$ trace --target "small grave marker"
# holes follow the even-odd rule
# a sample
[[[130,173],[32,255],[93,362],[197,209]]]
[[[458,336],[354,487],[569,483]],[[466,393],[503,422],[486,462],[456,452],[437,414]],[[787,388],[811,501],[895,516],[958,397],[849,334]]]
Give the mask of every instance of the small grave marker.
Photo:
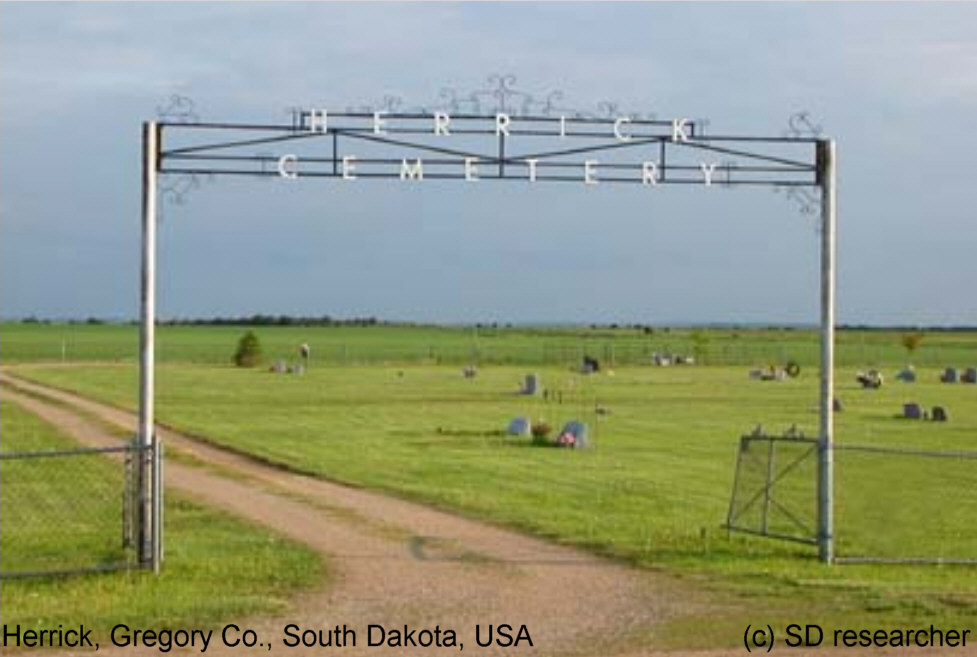
[[[917,420],[925,418],[921,407],[917,402],[904,404],[903,411],[903,417],[907,419],[913,419]]]

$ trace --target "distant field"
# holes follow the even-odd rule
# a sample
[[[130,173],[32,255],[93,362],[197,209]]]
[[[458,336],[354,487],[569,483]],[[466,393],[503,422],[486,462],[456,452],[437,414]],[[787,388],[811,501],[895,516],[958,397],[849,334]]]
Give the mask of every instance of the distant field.
[[[586,353],[609,365],[648,364],[655,352],[694,355],[704,364],[761,365],[794,360],[807,367],[818,365],[818,332],[798,329],[735,329],[625,328],[476,328],[379,326],[367,327],[259,327],[255,328],[269,360],[295,358],[297,344],[310,343],[314,361],[335,365],[396,363],[431,364],[442,363],[461,364],[566,365],[578,363]],[[138,327],[133,325],[29,324],[7,322],[0,324],[0,360],[5,364],[21,362],[135,361],[138,353]],[[160,362],[229,364],[237,339],[248,329],[241,327],[160,326],[157,331],[157,357]],[[900,343],[901,333],[880,331],[839,331],[837,341],[838,366],[900,366],[910,359]],[[977,333],[934,333],[927,333],[911,361],[920,366],[977,366]]]

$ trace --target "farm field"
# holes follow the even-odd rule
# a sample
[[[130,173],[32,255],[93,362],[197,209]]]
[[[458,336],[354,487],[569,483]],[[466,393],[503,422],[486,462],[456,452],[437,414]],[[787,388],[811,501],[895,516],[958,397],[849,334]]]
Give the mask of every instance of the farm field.
[[[373,364],[457,364],[570,365],[588,354],[610,365],[647,365],[655,352],[697,356],[703,364],[757,366],[793,360],[808,368],[818,366],[818,333],[812,329],[782,328],[724,328],[702,329],[656,327],[510,327],[494,325],[470,327],[377,325],[373,326],[257,326],[267,360],[294,358],[296,344],[311,343],[315,362],[332,365]],[[135,361],[138,353],[138,326],[131,324],[63,324],[4,322],[0,324],[0,360],[7,365],[24,362]],[[236,341],[245,329],[239,326],[160,325],[157,329],[157,362],[225,365],[230,363]],[[901,367],[908,357],[900,343],[901,331],[839,330],[836,342],[837,366],[863,367]],[[927,333],[911,360],[918,366],[943,367],[975,360],[977,333],[948,331]]]
[[[313,361],[302,376],[231,367],[227,362],[242,328],[179,328],[181,339],[199,349],[197,357],[164,359],[157,372],[157,417],[160,422],[298,471],[419,500],[675,574],[731,603],[729,617],[715,621],[731,627],[742,621],[736,599],[785,621],[803,609],[803,620],[862,620],[873,625],[971,619],[977,611],[977,568],[967,566],[871,565],[823,567],[811,546],[728,533],[725,528],[739,437],[761,424],[767,433],[778,434],[792,426],[811,438],[817,434],[817,379],[798,345],[817,346],[812,333],[784,332],[798,343],[768,344],[768,363],[780,349],[803,364],[800,377],[780,382],[751,381],[745,365],[677,366],[619,365],[585,377],[570,364],[483,364],[475,378],[464,379],[456,362],[387,362],[379,355],[404,348],[391,328],[358,328],[378,339],[368,363],[321,362],[323,349],[312,337]],[[837,451],[837,544],[840,555],[977,557],[977,462]],[[885,360],[861,364],[881,368],[889,378],[881,390],[864,390],[853,380],[859,363],[849,361],[839,369],[837,393],[845,409],[835,417],[838,443],[938,450],[977,451],[977,386],[938,383],[941,366],[917,366],[918,383],[906,384],[892,380],[906,357],[894,334]],[[16,364],[11,370],[19,375],[134,409],[137,372],[130,356],[121,362]],[[519,415],[559,426],[574,418],[588,423],[595,446],[588,450],[533,448],[528,439],[504,436],[506,424]],[[954,334],[927,337],[912,360],[919,365],[936,342],[956,359],[943,364],[965,367],[977,359],[976,338]],[[267,359],[293,357],[302,330],[257,328]],[[948,408],[948,423],[903,420],[896,417],[908,401]],[[548,398],[522,396],[516,392],[528,372],[538,373]],[[814,485],[811,459],[790,473],[794,486]],[[794,513],[813,523],[814,498],[800,496]],[[409,331],[405,339],[417,347],[433,337]],[[707,344],[720,351],[728,335],[712,333]],[[120,327],[92,327],[93,342],[103,340],[98,329],[111,333]],[[525,337],[539,351],[550,336]],[[461,345],[472,335],[447,331]],[[4,365],[11,346],[4,327]],[[764,344],[753,336],[735,339]]]
[[[320,581],[326,570],[318,555],[308,548],[248,522],[232,518],[175,494],[166,498],[167,535],[167,567],[158,578],[139,571],[78,575],[68,578],[5,579],[0,583],[5,621],[20,624],[25,630],[75,625],[80,617],[98,636],[118,622],[145,623],[149,619],[171,625],[216,622],[228,616],[283,613],[289,609],[288,598]],[[14,572],[25,569],[50,567],[41,558],[56,559],[67,566],[84,565],[93,553],[111,560],[117,559],[119,530],[118,520],[109,528],[72,523],[63,511],[85,505],[91,519],[93,504],[110,514],[121,491],[121,466],[102,456],[85,458],[86,477],[52,468],[51,463],[5,463],[2,500],[5,521],[2,549],[5,569]],[[77,443],[20,406],[4,400],[0,416],[4,452],[74,448]],[[44,482],[43,504],[18,498],[27,483]],[[29,519],[20,518],[18,510],[29,509]]]

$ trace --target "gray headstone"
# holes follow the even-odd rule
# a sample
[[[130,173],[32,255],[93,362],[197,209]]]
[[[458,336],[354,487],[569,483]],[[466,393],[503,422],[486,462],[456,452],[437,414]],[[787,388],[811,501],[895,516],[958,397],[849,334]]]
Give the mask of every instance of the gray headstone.
[[[528,418],[524,417],[518,417],[511,420],[507,428],[508,435],[517,436],[528,436],[530,433],[530,422]]]
[[[574,439],[573,448],[585,448],[589,446],[588,433],[586,424],[578,421],[570,421],[565,424],[560,433],[561,436],[565,434],[572,435]]]
[[[285,362],[282,360],[276,360],[273,365],[273,371],[278,374],[285,373],[287,368]]]
[[[896,377],[899,380],[908,383],[916,381],[916,375],[914,370],[908,368],[899,372]]]
[[[932,421],[945,422],[949,419],[945,408],[941,406],[933,406],[931,417]]]
[[[909,419],[923,419],[923,413],[922,409],[918,403],[906,403],[903,408],[903,417]]]
[[[977,384],[977,368],[968,368],[961,377],[961,381],[965,383]]]
[[[948,367],[940,377],[942,382],[947,383],[956,383],[958,379],[958,374],[956,368]]]
[[[524,385],[521,394],[528,395],[537,395],[539,388],[539,378],[537,374],[533,373],[526,376]]]

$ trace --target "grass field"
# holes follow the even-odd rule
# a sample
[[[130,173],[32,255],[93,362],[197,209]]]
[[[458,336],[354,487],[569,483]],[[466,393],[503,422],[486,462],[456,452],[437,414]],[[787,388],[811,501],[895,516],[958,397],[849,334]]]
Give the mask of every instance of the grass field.
[[[298,343],[311,343],[315,362],[334,365],[365,364],[461,364],[566,365],[579,363],[585,353],[612,365],[648,364],[654,352],[696,355],[706,364],[757,366],[794,360],[807,367],[818,365],[818,336],[815,331],[786,328],[698,329],[658,327],[648,328],[574,328],[391,326],[353,327],[262,327],[255,328],[261,339],[267,359],[294,359]],[[138,353],[138,326],[132,325],[33,324],[0,322],[0,359],[5,365],[21,362],[135,361]],[[222,365],[230,363],[236,341],[246,329],[234,326],[212,327],[160,326],[157,331],[157,361]],[[859,367],[903,364],[908,357],[900,342],[902,331],[838,331],[836,361],[839,366]],[[919,366],[942,367],[976,361],[977,336],[973,333],[933,332],[926,334],[911,360]]]
[[[4,623],[35,629],[76,625],[81,618],[98,636],[119,622],[173,627],[213,623],[230,617],[287,612],[289,595],[322,581],[323,565],[315,552],[260,528],[194,504],[174,494],[166,497],[166,567],[158,578],[139,570],[65,577],[0,580]],[[3,519],[0,547],[5,570],[56,565],[91,565],[92,554],[102,560],[116,560],[122,529],[117,513],[121,488],[120,465],[104,457],[86,457],[84,480],[65,476],[63,469],[57,471],[61,484],[50,483],[52,472],[20,471],[17,476],[38,476],[47,481],[42,504],[17,498],[21,488],[12,484],[11,472],[5,469],[0,497]],[[4,452],[70,448],[76,445],[45,422],[12,403],[0,402],[0,426]],[[105,528],[66,520],[64,511],[81,505],[105,507],[99,517],[115,515],[115,526]],[[23,522],[16,509],[27,509],[29,522]],[[24,555],[25,543],[34,551]]]
[[[750,613],[784,621],[865,622],[874,626],[973,618],[977,611],[977,568],[879,565],[824,567],[809,546],[728,534],[724,529],[739,436],[760,424],[771,434],[795,425],[809,437],[817,434],[816,370],[805,365],[799,379],[776,382],[749,381],[746,366],[670,367],[622,366],[590,376],[578,375],[566,365],[485,365],[474,380],[464,379],[455,364],[385,364],[383,355],[404,348],[391,328],[366,328],[360,345],[372,366],[321,364],[323,348],[313,339],[313,366],[302,376],[233,368],[225,364],[242,329],[173,329],[200,353],[184,362],[172,355],[158,368],[157,413],[160,421],[302,471],[418,499],[677,574],[730,606],[727,616],[709,618],[715,630],[726,635]],[[894,457],[841,451],[837,452],[837,544],[842,555],[977,557],[977,461]],[[927,336],[913,361],[939,346],[954,359],[918,369],[919,383],[892,383],[892,376],[906,361],[896,335],[871,334],[852,340],[847,362],[838,370],[838,394],[846,409],[837,415],[836,439],[842,443],[961,450],[977,450],[977,386],[939,384],[940,367],[977,364],[977,339],[971,335]],[[73,367],[17,366],[18,373],[133,409],[137,371],[132,362]],[[523,415],[558,425],[567,419],[583,419],[595,434],[595,447],[587,452],[538,448],[500,434],[511,418]],[[770,331],[733,338],[725,332],[712,333],[707,343],[720,353],[728,344],[767,344],[768,363],[779,351],[806,364],[817,341],[811,333],[786,331],[780,343]],[[290,357],[303,329],[258,330],[270,357]],[[907,401],[947,407],[952,419],[946,424],[896,419]],[[518,385],[528,371],[539,372],[545,388],[562,395],[563,404],[517,395]],[[878,391],[863,390],[853,381],[857,366],[882,366],[891,381]],[[886,359],[859,362],[854,345],[871,338]],[[410,329],[404,339],[412,350],[437,336]],[[523,334],[539,353],[561,337]],[[469,332],[443,331],[459,344],[472,339]],[[811,467],[798,469],[792,476],[812,478]],[[813,516],[814,500],[798,512]],[[376,338],[376,354],[366,344]],[[673,631],[687,634],[679,621]]]

